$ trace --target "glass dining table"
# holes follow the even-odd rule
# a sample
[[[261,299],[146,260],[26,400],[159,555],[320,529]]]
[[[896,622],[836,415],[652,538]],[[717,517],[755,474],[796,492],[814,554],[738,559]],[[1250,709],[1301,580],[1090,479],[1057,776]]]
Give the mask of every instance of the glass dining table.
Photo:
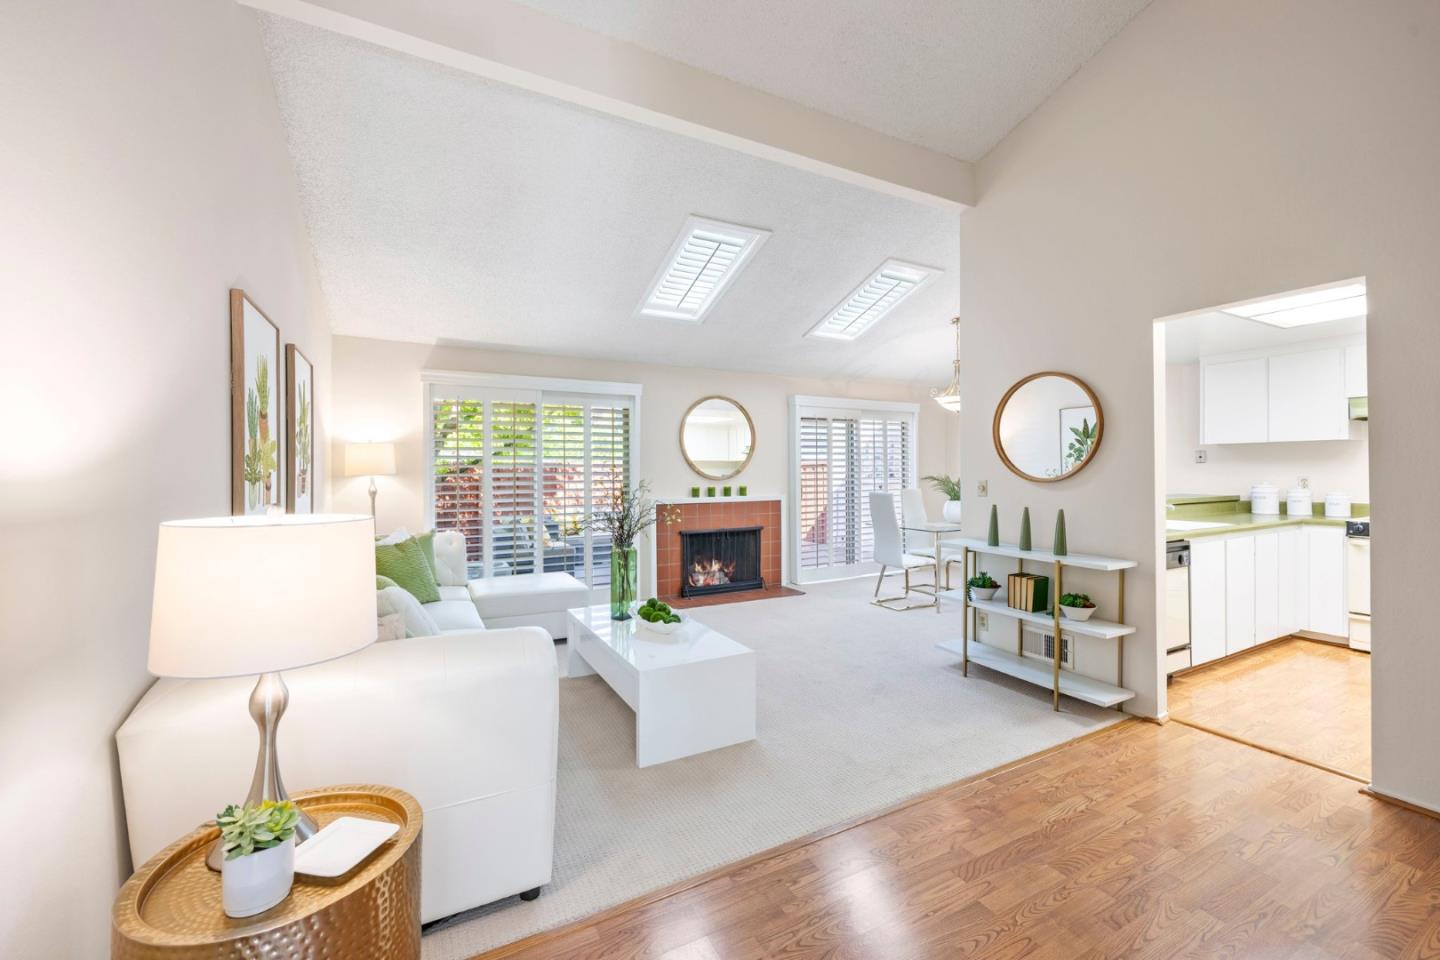
[[[932,538],[933,554],[935,561],[935,589],[937,613],[941,612],[942,605],[939,600],[939,595],[943,589],[941,585],[945,567],[942,537],[946,535],[957,535],[963,531],[959,522],[905,520],[900,525],[901,529],[907,533],[929,534]],[[907,543],[907,550],[911,549]]]

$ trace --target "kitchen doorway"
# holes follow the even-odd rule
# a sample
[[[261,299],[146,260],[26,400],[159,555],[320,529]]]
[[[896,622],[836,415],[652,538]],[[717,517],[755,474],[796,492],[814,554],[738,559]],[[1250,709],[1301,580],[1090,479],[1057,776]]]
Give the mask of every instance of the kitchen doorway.
[[[1162,623],[1169,718],[1368,783],[1370,772],[1369,474],[1366,281],[1361,277],[1162,319],[1156,322],[1156,497],[1165,518],[1160,532],[1165,558]]]

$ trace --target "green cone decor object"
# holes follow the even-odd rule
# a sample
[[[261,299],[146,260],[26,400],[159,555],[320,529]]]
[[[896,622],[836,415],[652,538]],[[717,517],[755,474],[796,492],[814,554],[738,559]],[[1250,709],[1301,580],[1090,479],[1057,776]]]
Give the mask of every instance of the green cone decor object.
[[[990,513],[987,540],[988,546],[999,546],[998,509],[996,505],[992,505]]]
[[[1052,552],[1057,556],[1064,556],[1068,553],[1064,510],[1060,509],[1057,513],[1055,529]]]
[[[1026,506],[1023,510],[1021,524],[1019,539],[1019,549],[1023,551],[1028,551],[1032,549],[1031,527],[1029,510]]]

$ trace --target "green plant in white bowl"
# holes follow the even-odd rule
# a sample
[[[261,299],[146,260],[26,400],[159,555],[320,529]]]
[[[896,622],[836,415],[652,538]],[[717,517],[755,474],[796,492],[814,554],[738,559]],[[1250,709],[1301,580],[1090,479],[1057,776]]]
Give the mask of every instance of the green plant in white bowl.
[[[222,901],[225,913],[232,918],[248,917],[269,909],[287,897],[293,884],[295,833],[300,814],[292,802],[267,801],[251,806],[229,805],[216,816],[216,823],[220,830],[224,860],[222,864]]]
[[[1068,618],[1080,621],[1086,621],[1096,612],[1097,606],[1087,593],[1064,593],[1060,599],[1061,612]]]
[[[943,475],[929,475],[922,478],[947,498],[943,508],[943,515],[946,520],[953,523],[959,523],[961,518],[962,484],[960,478]]]
[[[967,585],[971,600],[977,600],[988,601],[993,599],[999,588],[999,584],[986,571],[981,571],[967,579]]]

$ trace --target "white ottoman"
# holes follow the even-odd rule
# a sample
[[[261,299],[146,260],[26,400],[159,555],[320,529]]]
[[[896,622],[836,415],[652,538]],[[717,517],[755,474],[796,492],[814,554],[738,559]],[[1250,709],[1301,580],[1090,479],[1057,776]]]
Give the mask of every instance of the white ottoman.
[[[521,626],[538,626],[548,631],[554,639],[564,639],[568,633],[567,609],[589,605],[589,588],[569,574],[560,572],[548,572],[469,580],[468,585],[469,593],[480,616],[488,629]]]

